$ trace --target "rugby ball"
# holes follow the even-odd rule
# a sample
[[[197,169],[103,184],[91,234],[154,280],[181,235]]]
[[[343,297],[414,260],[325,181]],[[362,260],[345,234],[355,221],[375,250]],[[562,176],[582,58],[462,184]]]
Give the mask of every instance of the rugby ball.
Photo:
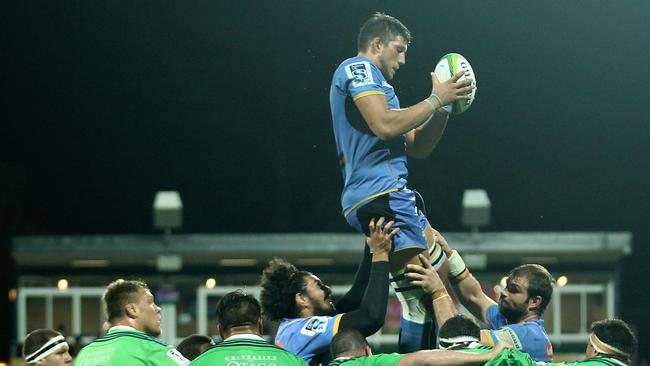
[[[449,79],[458,72],[462,70],[464,71],[464,75],[458,80],[473,79],[476,85],[476,78],[473,70],[469,62],[461,55],[457,53],[449,53],[441,58],[435,68],[435,72],[436,76],[441,83]],[[459,114],[465,112],[470,107],[474,100],[476,89],[475,89],[469,94],[471,98],[468,100],[460,100],[443,107],[448,113],[455,114]]]

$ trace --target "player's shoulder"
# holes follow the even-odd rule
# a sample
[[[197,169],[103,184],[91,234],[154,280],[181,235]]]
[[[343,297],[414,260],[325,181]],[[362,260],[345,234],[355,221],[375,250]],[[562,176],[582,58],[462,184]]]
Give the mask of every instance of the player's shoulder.
[[[544,321],[540,319],[536,320],[529,320],[522,323],[505,325],[504,328],[510,328],[519,333],[525,333],[530,335],[536,338],[548,338],[544,325]]]
[[[370,68],[376,68],[376,65],[369,59],[365,57],[359,56],[355,56],[346,59],[342,61],[337,69],[338,70],[345,69],[349,69],[350,65],[364,65],[369,67]]]
[[[346,83],[350,81],[352,82],[354,87],[358,87],[366,85],[377,84],[381,84],[384,79],[381,73],[375,64],[368,58],[356,56],[345,60],[338,67],[334,75],[334,82],[339,83]]]
[[[131,345],[139,345],[143,347],[148,347],[164,349],[170,348],[171,346],[157,338],[148,335],[141,332],[131,331],[117,331],[115,332],[110,332],[103,336],[97,339],[94,343],[100,344],[116,342],[125,343]]]
[[[312,316],[303,318],[299,318],[283,319],[279,327],[286,328],[304,327],[307,324],[326,324],[331,321],[332,321],[343,314],[338,314],[331,316]]]
[[[205,353],[209,352],[214,353],[227,349],[245,348],[250,349],[257,349],[269,351],[273,351],[286,352],[283,348],[274,345],[263,339],[251,338],[240,338],[234,339],[226,340],[222,342],[215,346],[211,347],[208,351],[204,352]]]
[[[500,312],[497,304],[493,304],[487,308],[485,313],[486,319],[488,324],[491,329],[497,329],[507,324],[507,322],[505,318]]]
[[[531,355],[535,361],[550,361],[552,358],[552,346],[546,332],[542,326],[534,322],[526,322],[517,324],[509,324],[493,332],[494,337],[511,345],[516,349],[527,353]]]
[[[372,355],[367,358],[370,362],[370,364],[382,365],[389,364],[397,364],[400,360],[406,356],[406,354],[394,353],[380,353]]]
[[[488,317],[492,317],[500,315],[499,308],[498,304],[492,304],[486,308],[486,314]]]
[[[334,316],[315,316],[304,318],[291,319],[284,322],[280,325],[276,338],[276,344],[285,347],[290,344],[305,344],[314,342],[318,339],[328,339],[333,337],[333,333],[337,319],[342,315],[338,314]]]
[[[244,349],[248,352],[255,352],[277,359],[282,359],[287,362],[283,362],[283,364],[294,365],[307,365],[303,359],[284,349],[275,345],[262,340],[248,339],[239,339],[237,340],[225,341],[207,350],[197,357],[191,364],[194,365],[213,364],[215,360],[223,360],[224,355],[230,355],[240,350]]]

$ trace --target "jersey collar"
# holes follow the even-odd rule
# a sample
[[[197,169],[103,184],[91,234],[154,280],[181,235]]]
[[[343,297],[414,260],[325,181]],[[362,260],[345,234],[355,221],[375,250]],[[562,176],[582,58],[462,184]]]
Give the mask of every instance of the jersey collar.
[[[251,334],[253,333],[249,334],[236,334],[231,336],[224,340],[225,341],[237,339],[251,339],[265,341],[265,339],[255,334]]]
[[[123,325],[118,325],[110,328],[107,333],[109,333],[115,331],[133,331],[138,332],[138,330],[132,327]]]

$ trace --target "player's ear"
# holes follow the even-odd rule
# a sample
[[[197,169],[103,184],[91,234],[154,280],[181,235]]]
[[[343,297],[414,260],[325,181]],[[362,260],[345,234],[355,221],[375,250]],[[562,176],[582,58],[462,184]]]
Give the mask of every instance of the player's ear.
[[[383,46],[383,42],[380,37],[374,37],[371,42],[371,48],[373,52],[379,52]]]
[[[127,303],[125,306],[125,315],[130,318],[136,318],[138,313],[138,309],[135,303]]]
[[[369,345],[365,345],[367,346],[364,346],[364,351],[366,356],[372,356],[373,354],[371,349]]]
[[[260,335],[263,334],[263,320],[261,319],[259,319],[257,323],[257,325],[258,331]]]
[[[541,306],[542,302],[542,297],[538,295],[538,296],[531,297],[529,298],[529,302],[528,309],[532,311],[538,311]]]
[[[295,300],[296,304],[300,307],[305,307],[307,301],[306,297],[301,293],[299,292],[295,294]]]

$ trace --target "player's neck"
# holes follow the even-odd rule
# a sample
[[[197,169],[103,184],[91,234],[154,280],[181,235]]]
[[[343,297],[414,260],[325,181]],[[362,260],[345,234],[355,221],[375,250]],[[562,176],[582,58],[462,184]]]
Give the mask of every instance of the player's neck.
[[[379,55],[370,51],[361,51],[363,52],[359,52],[357,56],[360,57],[368,58],[369,59],[377,66],[379,66]]]
[[[344,353],[335,358],[338,359],[352,359],[362,357],[364,357],[368,355],[363,352],[359,351],[355,352],[352,352]]]
[[[111,327],[120,326],[124,326],[129,327],[141,332],[144,332],[144,328],[141,326],[139,324],[135,319],[127,318],[124,318],[117,320],[110,323]]]
[[[524,323],[528,321],[530,321],[539,320],[540,316],[536,313],[532,313],[532,312],[522,316],[522,318],[518,321],[512,323]]]
[[[306,318],[311,317],[316,315],[311,307],[305,307],[307,308],[303,308],[298,312],[297,316],[298,314],[297,318]]]
[[[231,328],[222,335],[223,339],[225,339],[229,338],[234,335],[252,335],[261,336],[261,335],[256,327],[248,326],[240,326],[242,327],[237,327]]]

